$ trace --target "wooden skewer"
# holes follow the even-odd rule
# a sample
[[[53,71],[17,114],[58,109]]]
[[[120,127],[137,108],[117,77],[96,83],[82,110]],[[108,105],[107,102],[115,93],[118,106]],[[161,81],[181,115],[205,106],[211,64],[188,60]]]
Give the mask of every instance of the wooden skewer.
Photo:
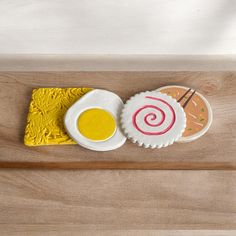
[[[185,102],[182,106],[184,109],[190,101],[193,96],[194,95],[196,91],[194,90],[190,96]],[[178,102],[182,101],[182,100],[191,90],[191,88],[190,88],[176,101]]]
[[[191,90],[191,88],[188,89],[190,90],[185,91],[187,92],[183,94],[177,101],[178,102],[180,102]]]
[[[193,96],[194,95],[196,91],[194,90],[193,92],[183,105],[182,107],[185,108],[190,101]]]
[[[0,161],[0,169],[22,169],[31,170],[35,169],[50,170],[236,170],[236,164],[228,162],[177,162],[179,163],[173,162],[161,162],[157,161],[147,162],[132,162],[120,161],[116,162],[110,161],[100,161],[92,162],[94,161],[82,162],[18,162]]]

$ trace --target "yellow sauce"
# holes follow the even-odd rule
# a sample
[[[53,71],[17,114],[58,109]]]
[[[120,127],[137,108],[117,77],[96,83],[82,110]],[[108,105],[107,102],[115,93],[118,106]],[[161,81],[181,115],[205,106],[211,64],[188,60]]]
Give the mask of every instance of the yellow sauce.
[[[92,89],[88,88],[40,88],[38,89],[34,89],[32,93],[32,97],[30,105],[29,110],[25,132],[24,143],[29,146],[47,145],[64,144],[76,144],[65,132],[63,119],[65,114],[68,108],[81,97]]]
[[[206,105],[204,101],[199,95],[195,94],[194,94],[192,98],[185,108],[184,110],[185,110],[187,121],[187,125],[185,130],[182,136],[184,137],[192,135],[199,132],[200,131],[207,125],[208,121],[208,110]],[[164,88],[160,90],[162,92],[170,96],[171,96],[177,100],[187,91],[187,89],[178,87],[172,87],[168,88]],[[188,98],[191,94],[192,93],[188,93],[181,102],[182,106]]]
[[[116,123],[115,119],[111,113],[105,110],[97,108],[92,108],[94,109],[89,109],[85,111],[79,116],[78,121],[78,128],[81,134],[88,139],[92,140],[93,141],[104,141],[108,139],[113,136],[116,130]]]

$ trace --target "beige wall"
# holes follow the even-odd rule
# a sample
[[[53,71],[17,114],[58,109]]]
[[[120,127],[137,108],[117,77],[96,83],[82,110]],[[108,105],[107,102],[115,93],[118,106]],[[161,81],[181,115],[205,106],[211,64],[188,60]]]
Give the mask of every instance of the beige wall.
[[[96,0],[92,1],[88,0],[81,1],[73,0],[55,0],[51,1],[45,0],[23,0],[19,1],[7,0],[0,0],[0,7],[1,11],[0,18],[0,54],[7,53],[20,54],[24,53],[35,54],[145,54],[176,54],[180,55],[193,54],[199,54],[203,55],[208,54],[236,54],[236,1],[232,0],[138,0]]]

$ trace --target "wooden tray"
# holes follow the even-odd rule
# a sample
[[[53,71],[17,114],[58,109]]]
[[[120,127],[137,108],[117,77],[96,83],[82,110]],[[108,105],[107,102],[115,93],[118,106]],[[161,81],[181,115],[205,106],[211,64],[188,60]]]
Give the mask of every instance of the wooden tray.
[[[0,149],[0,168],[35,168],[58,169],[193,169],[232,169],[236,169],[236,83],[236,73],[224,72],[98,72],[26,72],[0,72],[0,94],[1,98],[0,103],[1,112],[0,121]],[[141,91],[152,90],[164,85],[175,84],[188,86],[196,89],[207,97],[212,106],[214,118],[213,123],[209,131],[206,135],[194,142],[185,144],[176,144],[159,150],[145,149],[133,144],[129,141],[122,147],[114,151],[106,152],[95,152],[87,150],[77,145],[32,147],[31,148],[24,146],[23,141],[24,131],[31,94],[32,88],[43,87],[82,87],[82,86],[107,89],[116,93],[125,100],[134,94]]]

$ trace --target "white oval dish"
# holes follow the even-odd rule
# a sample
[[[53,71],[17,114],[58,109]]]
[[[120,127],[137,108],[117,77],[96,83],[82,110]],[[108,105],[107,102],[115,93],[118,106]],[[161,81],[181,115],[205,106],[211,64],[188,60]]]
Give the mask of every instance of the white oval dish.
[[[188,136],[183,137],[183,136],[178,139],[177,142],[182,143],[190,142],[195,140],[199,138],[205,134],[207,132],[211,125],[212,124],[213,116],[212,110],[210,105],[206,98],[203,95],[196,91],[196,94],[203,100],[206,105],[208,112],[208,121],[205,127],[201,130],[195,134]],[[161,87],[154,91],[162,91],[160,90],[170,88],[174,87],[178,87],[181,88],[186,89],[186,92],[189,88],[188,87],[176,85],[168,85],[170,86],[165,86]]]
[[[107,151],[116,149],[120,147],[125,143],[126,139],[121,130],[119,126],[119,122],[120,114],[124,104],[120,97],[114,93],[106,90],[99,89],[95,89],[87,93],[71,106],[67,111],[64,118],[64,124],[67,131],[70,137],[76,142],[80,145],[88,149],[96,151]],[[77,124],[78,119],[81,114],[85,111],[92,108],[98,108],[103,109],[111,113],[114,117],[116,121],[117,127],[115,132],[113,136],[106,140],[97,142],[98,141],[93,141],[88,139],[82,135],[79,131]]]
[[[137,94],[129,99],[124,106],[121,116],[121,124],[124,131],[128,138],[134,143],[138,143],[139,146],[143,146],[146,148],[158,148],[165,147],[172,144],[181,137],[185,129],[186,125],[186,118],[185,113],[183,109],[177,101],[171,97],[165,94],[155,91],[148,91]]]

